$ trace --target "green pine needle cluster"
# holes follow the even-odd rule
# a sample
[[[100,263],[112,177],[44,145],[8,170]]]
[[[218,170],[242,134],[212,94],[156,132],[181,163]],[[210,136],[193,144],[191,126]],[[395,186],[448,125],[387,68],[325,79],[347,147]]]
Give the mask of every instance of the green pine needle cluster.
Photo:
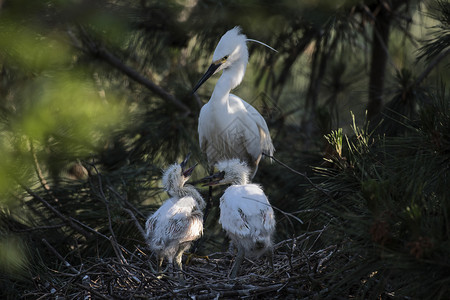
[[[450,291],[450,214],[450,98],[443,87],[419,112],[419,118],[404,125],[406,135],[391,137],[379,135],[354,125],[352,134],[344,136],[341,130],[333,132],[325,137],[335,150],[327,160],[329,166],[314,168],[322,189],[333,196],[327,199],[318,190],[310,193],[302,199],[304,206],[330,213],[310,220],[314,227],[330,223],[326,239],[328,243],[332,241],[342,247],[342,254],[348,258],[336,266],[335,274],[329,287],[334,295],[351,294],[363,299],[374,299],[380,297],[401,298],[411,296],[418,299],[445,299]]]

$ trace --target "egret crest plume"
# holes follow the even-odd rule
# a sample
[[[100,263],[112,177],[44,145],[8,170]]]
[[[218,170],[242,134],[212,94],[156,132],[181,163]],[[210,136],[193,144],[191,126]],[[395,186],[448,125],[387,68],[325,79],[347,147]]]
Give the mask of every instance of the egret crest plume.
[[[253,42],[258,43],[268,48],[273,51],[278,53],[278,51],[272,47],[260,41],[253,39],[246,39],[247,42]]]

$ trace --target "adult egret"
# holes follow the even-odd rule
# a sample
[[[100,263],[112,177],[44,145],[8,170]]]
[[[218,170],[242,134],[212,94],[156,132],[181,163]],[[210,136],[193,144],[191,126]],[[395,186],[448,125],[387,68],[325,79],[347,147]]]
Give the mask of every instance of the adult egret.
[[[163,203],[161,207],[147,219],[145,226],[146,228],[147,242],[150,249],[156,254],[158,262],[158,272],[161,272],[161,268],[164,258],[168,258],[169,267],[172,267],[174,259],[176,266],[180,272],[180,281],[183,282],[182,267],[182,255],[184,251],[188,250],[193,241],[197,240],[202,235],[203,229],[203,211],[205,203],[202,197],[194,187],[185,183],[189,178],[196,165],[185,170],[189,154],[181,164],[173,164],[163,173],[162,182],[165,189],[171,197]]]
[[[224,160],[216,164],[216,167],[220,172],[204,178],[211,181],[205,184],[208,185],[231,184],[225,191],[220,200],[220,215],[219,222],[238,250],[235,262],[229,277],[233,278],[237,276],[240,266],[245,256],[249,257],[254,256],[258,257],[265,253],[268,253],[269,263],[273,270],[273,265],[272,236],[275,229],[275,222],[274,213],[267,197],[260,186],[256,184],[249,183],[249,176],[250,170],[246,163],[238,159]]]
[[[252,170],[251,178],[255,175],[263,152],[272,157],[274,150],[268,127],[264,119],[256,109],[244,100],[230,93],[230,91],[239,85],[243,79],[248,61],[248,51],[246,42],[251,41],[260,43],[275,51],[274,49],[261,42],[247,38],[241,31],[240,27],[234,27],[222,36],[213,54],[212,64],[194,88],[194,93],[209,77],[223,69],[223,73],[217,82],[209,102],[202,107],[199,118],[198,129],[201,150],[206,154],[209,165],[212,166],[220,160],[238,158],[248,163]]]

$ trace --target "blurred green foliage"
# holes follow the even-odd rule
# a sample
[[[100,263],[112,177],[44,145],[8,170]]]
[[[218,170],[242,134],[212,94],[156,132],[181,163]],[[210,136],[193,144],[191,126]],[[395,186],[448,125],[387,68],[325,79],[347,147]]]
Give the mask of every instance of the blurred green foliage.
[[[3,272],[13,276],[17,276],[17,274],[24,274],[27,262],[27,258],[24,252],[25,247],[19,238],[12,236],[4,236],[0,241],[0,269]]]

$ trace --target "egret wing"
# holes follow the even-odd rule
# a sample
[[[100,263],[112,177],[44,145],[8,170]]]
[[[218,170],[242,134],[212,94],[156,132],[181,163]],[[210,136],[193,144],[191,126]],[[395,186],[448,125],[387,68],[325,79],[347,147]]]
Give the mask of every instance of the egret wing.
[[[265,120],[262,116],[253,106],[246,102],[247,101],[242,100],[248,112],[251,119],[255,122],[258,127],[260,136],[260,145],[263,152],[267,154],[272,156],[275,150],[272,142],[269,130],[267,124]]]
[[[240,110],[241,114],[240,118],[244,120],[245,124],[245,131],[246,136],[245,138],[247,143],[246,147],[248,151],[253,157],[254,159],[258,159],[262,152],[272,155],[275,150],[271,139],[269,130],[266,122],[260,113],[251,105],[247,102],[236,95],[230,94],[230,103],[243,108],[243,110]]]
[[[206,152],[207,146],[207,132],[206,132],[209,127],[207,117],[208,119],[208,104],[205,104],[202,108],[200,112],[198,124],[199,142],[202,152]]]

